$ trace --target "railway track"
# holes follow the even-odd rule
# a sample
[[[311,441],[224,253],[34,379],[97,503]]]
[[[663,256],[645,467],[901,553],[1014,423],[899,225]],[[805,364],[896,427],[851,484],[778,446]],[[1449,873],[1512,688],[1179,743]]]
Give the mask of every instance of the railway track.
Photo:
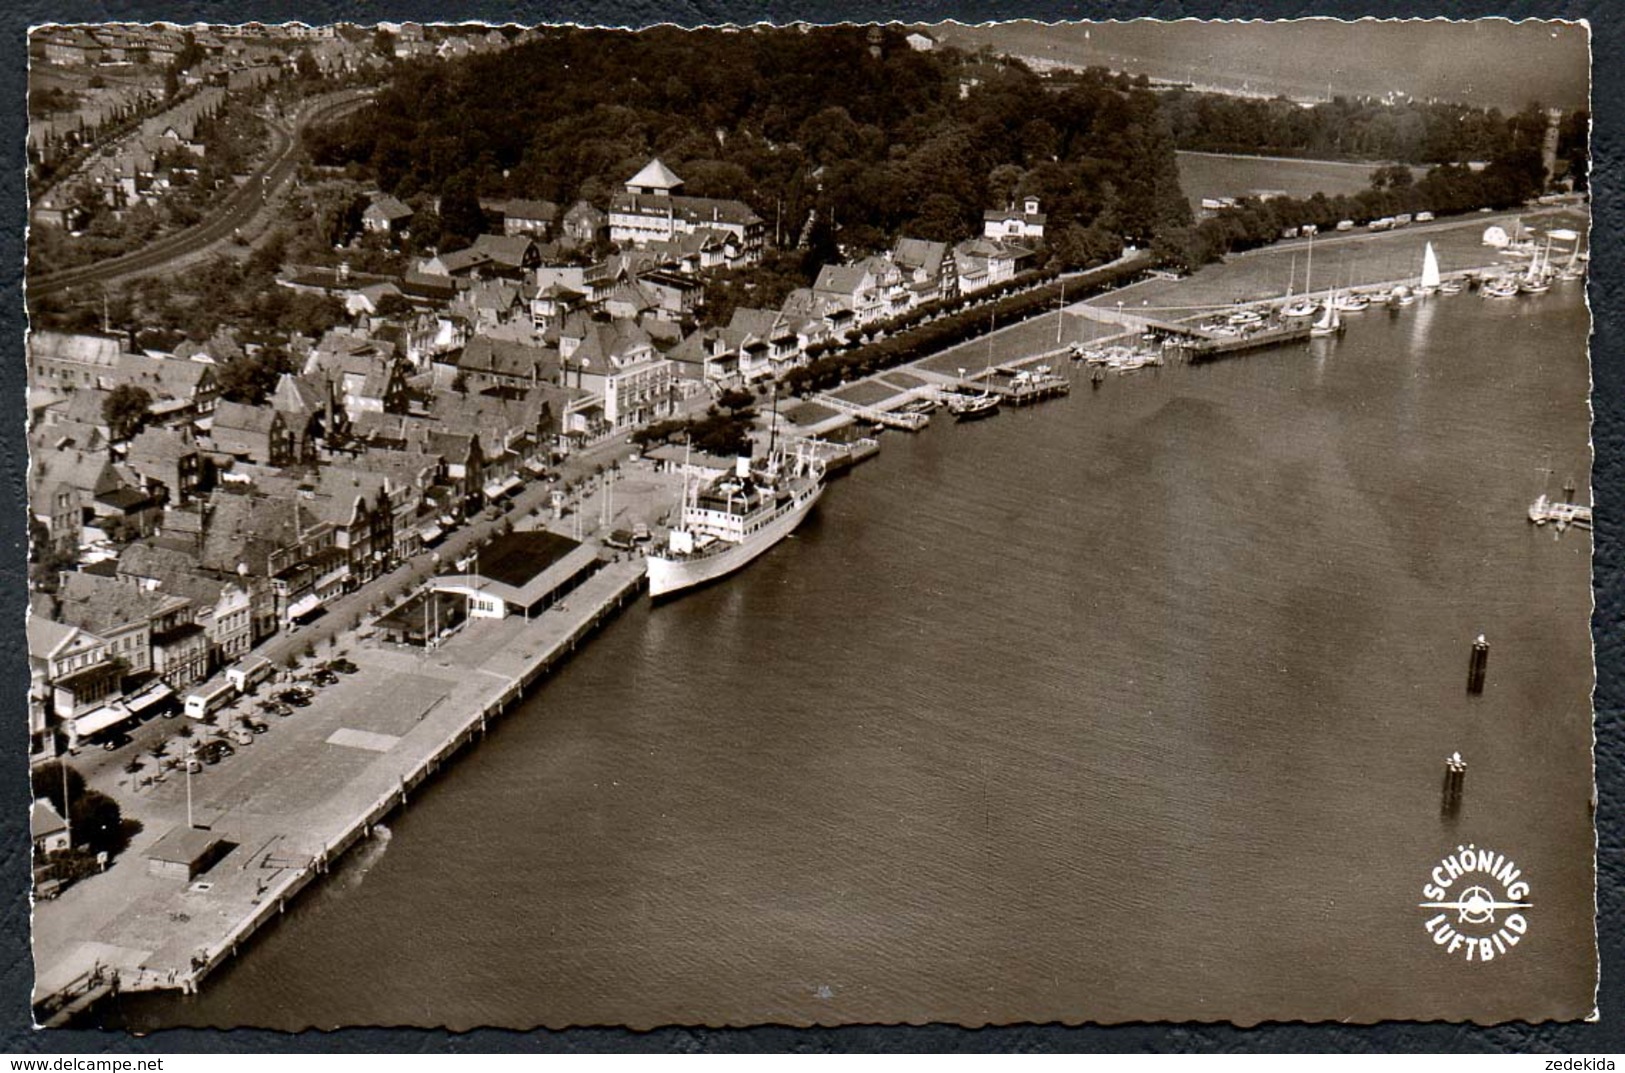
[[[299,164],[301,132],[307,128],[334,120],[370,101],[370,91],[362,91],[343,99],[322,104],[298,119],[292,129],[277,132],[278,144],[271,158],[251,175],[247,182],[227,196],[209,218],[179,232],[157,240],[139,250],[93,264],[64,270],[26,282],[29,293],[36,296],[63,292],[77,286],[107,283],[152,271],[168,263],[199,252],[223,240],[251,221],[290,180]]]

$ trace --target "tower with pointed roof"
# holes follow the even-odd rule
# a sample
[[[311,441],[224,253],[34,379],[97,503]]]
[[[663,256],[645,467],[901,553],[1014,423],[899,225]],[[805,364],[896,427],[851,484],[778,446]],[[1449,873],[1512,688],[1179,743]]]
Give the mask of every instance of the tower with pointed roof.
[[[654,158],[632,178],[626,184],[627,193],[638,195],[672,196],[682,194],[683,180],[678,176],[658,158]]]

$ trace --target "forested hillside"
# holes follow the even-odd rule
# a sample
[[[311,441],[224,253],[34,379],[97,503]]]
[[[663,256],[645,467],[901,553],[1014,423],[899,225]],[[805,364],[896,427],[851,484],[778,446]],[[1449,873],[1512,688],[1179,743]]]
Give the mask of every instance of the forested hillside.
[[[455,62],[404,65],[375,107],[310,143],[318,164],[359,166],[361,175],[402,198],[439,194],[455,209],[475,196],[525,196],[568,204],[581,197],[603,205],[608,195],[656,154],[686,180],[688,194],[743,199],[789,247],[795,245],[811,210],[836,226],[835,238],[848,252],[886,247],[899,232],[944,241],[978,233],[982,210],[1034,193],[1050,217],[1050,247],[1077,262],[1188,223],[1189,210],[1179,191],[1171,138],[1155,95],[1102,71],[1055,90],[1024,68],[946,50],[912,52],[895,29],[874,36],[865,28],[772,29],[736,32],[654,29],[639,33],[562,29],[545,30],[539,41]]]

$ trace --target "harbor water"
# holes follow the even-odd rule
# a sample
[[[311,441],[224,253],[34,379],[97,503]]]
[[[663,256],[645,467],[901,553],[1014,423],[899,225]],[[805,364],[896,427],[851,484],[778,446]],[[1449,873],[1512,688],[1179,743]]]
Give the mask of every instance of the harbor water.
[[[1465,294],[1353,317],[1345,335],[1201,366],[1148,369],[1092,387],[1080,368],[1070,397],[961,426],[940,413],[921,435],[887,434],[881,455],[834,484],[799,532],[737,576],[669,603],[631,607],[391,821],[388,847],[348,859],[196,997],[125,997],[116,1013],[130,1027],[223,1026],[686,1024],[929,1022],[1583,1017],[1593,1005],[1590,533],[1532,527],[1525,512],[1539,493],[1589,500],[1588,314],[1577,282],[1500,303]],[[1527,933],[1516,948],[1486,964],[1444,951],[1424,929],[1423,888],[1441,857],[1470,844],[1512,857],[1530,884]],[[1459,811],[1440,812],[1446,758],[1457,750],[1468,763]],[[1482,632],[1492,646],[1483,694],[1466,691],[1471,643]]]

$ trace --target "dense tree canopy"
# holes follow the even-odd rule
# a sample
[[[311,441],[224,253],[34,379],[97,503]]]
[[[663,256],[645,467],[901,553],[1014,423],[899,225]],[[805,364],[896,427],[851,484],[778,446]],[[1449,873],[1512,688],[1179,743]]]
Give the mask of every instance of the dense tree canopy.
[[[1490,161],[1521,150],[1538,151],[1549,121],[1538,102],[1513,115],[1454,103],[1416,101],[1396,104],[1340,97],[1308,107],[1286,99],[1262,100],[1177,90],[1164,96],[1163,105],[1177,147],[1184,150],[1399,161],[1419,165]],[[1559,130],[1560,174],[1585,157],[1589,115],[1580,111],[1563,116]]]
[[[125,441],[131,439],[143,428],[149,419],[152,400],[150,393],[144,388],[128,384],[119,384],[111,390],[103,401],[103,418],[107,422],[113,441]]]
[[[814,208],[847,254],[883,248],[902,232],[947,240],[979,232],[982,210],[1033,193],[1056,225],[1090,227],[1109,209],[1115,233],[1135,242],[1189,222],[1189,208],[1180,195],[1168,128],[1155,96],[1125,79],[1096,70],[1054,88],[1019,64],[980,61],[951,49],[915,52],[888,29],[875,56],[865,28],[767,29],[736,33],[658,28],[636,33],[561,28],[543,31],[540,41],[449,63],[403,65],[374,108],[307,136],[317,164],[362,166],[381,187],[403,198],[440,194],[446,233],[463,239],[479,222],[468,195],[545,198],[565,205],[582,196],[600,203],[657,154],[685,180],[687,194],[743,199],[761,215],[782,246],[796,246]]]
[[[35,792],[50,803],[55,810],[69,821],[73,845],[94,852],[119,853],[129,844],[129,830],[117,802],[103,793],[88,788],[79,772],[60,761],[48,761],[33,769],[32,778]]]
[[[1385,167],[1374,170],[1369,188],[1354,195],[1328,197],[1320,193],[1307,198],[1243,198],[1236,208],[1217,212],[1193,228],[1171,230],[1160,237],[1155,248],[1164,261],[1193,268],[1225,254],[1274,242],[1285,230],[1311,225],[1325,231],[1348,219],[1360,225],[1384,216],[1427,211],[1440,215],[1470,212],[1481,208],[1506,209],[1520,205],[1539,192],[1544,172],[1538,154],[1515,153],[1478,171],[1464,164],[1439,165],[1417,181],[1407,169]]]

